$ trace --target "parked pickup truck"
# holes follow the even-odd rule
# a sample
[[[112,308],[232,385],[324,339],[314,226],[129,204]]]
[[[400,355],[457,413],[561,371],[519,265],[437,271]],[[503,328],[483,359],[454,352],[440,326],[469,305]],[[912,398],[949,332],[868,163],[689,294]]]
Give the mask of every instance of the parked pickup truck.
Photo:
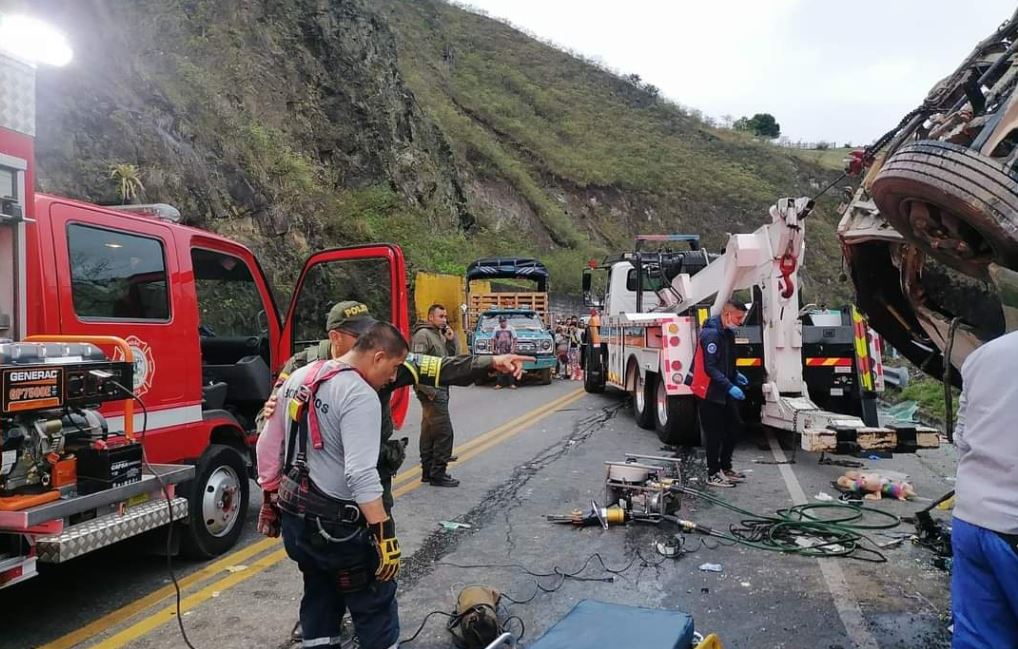
[[[495,329],[499,327],[500,318],[504,316],[517,335],[516,353],[524,354],[536,357],[536,361],[525,363],[524,371],[535,373],[543,385],[551,384],[553,369],[556,363],[553,335],[545,325],[536,311],[525,309],[491,309],[481,314],[472,333],[472,353],[477,354],[493,354],[493,334]]]

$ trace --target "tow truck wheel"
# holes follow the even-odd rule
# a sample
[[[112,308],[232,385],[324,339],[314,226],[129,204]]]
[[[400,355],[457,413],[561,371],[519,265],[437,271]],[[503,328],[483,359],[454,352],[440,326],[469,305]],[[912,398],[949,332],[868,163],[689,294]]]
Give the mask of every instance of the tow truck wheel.
[[[189,513],[182,540],[182,552],[188,557],[201,559],[214,557],[228,551],[240,537],[249,502],[249,485],[244,459],[237,450],[229,446],[214,444],[209,447],[198,462],[195,479],[183,485],[180,491],[188,497]]]
[[[603,393],[605,388],[605,382],[604,369],[602,363],[600,346],[596,346],[588,344],[583,346],[583,350],[584,388],[587,393],[596,394]]]
[[[654,428],[654,415],[655,375],[649,372],[641,376],[638,368],[634,363],[631,367],[631,380],[630,384],[634,386],[632,396],[633,415],[639,427],[650,430]]]
[[[997,161],[967,148],[939,141],[921,141],[901,148],[888,158],[872,185],[872,195],[881,214],[903,235],[937,260],[967,275],[988,281],[988,266],[992,261],[1004,267],[1018,268],[1018,176]]]
[[[674,446],[697,446],[700,442],[700,436],[694,397],[686,395],[668,395],[663,382],[657,381],[654,413],[655,417],[655,429],[661,442]]]

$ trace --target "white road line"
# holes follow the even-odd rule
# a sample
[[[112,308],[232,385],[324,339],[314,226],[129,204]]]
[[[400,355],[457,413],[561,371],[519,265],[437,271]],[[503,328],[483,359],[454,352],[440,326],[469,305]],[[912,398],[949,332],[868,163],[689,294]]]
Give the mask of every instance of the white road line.
[[[879,649],[879,645],[869,629],[858,602],[853,596],[837,558],[827,559],[818,558],[819,566],[837,611],[849,637],[858,649]],[[778,464],[779,469],[793,503],[797,505],[807,503],[808,500],[790,465],[786,464]],[[778,462],[784,462],[786,457],[773,433],[767,433],[768,440],[773,457]]]

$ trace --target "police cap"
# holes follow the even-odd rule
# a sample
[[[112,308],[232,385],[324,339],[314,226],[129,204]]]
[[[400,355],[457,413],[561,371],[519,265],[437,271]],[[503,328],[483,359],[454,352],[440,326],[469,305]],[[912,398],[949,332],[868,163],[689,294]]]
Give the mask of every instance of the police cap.
[[[338,330],[357,335],[364,333],[377,321],[371,316],[368,308],[363,302],[349,300],[337,303],[330,310],[327,317],[326,326],[327,331]]]

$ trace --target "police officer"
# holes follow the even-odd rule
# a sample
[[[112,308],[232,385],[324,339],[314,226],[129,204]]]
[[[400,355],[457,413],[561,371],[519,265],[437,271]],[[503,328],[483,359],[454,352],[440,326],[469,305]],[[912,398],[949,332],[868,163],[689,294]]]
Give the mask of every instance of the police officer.
[[[448,388],[420,384],[416,391],[423,409],[420,440],[420,458],[422,469],[422,479],[437,487],[456,487],[460,482],[447,473],[447,466],[451,459],[454,437],[453,428],[449,413],[449,393]],[[439,304],[432,304],[428,310],[427,321],[418,324],[414,330],[412,344],[414,353],[440,357],[454,356],[458,351],[455,331],[448,325],[446,308]]]
[[[701,329],[694,359],[692,390],[697,399],[700,422],[705,437],[708,469],[708,485],[718,487],[731,487],[745,479],[745,475],[732,469],[732,458],[736,436],[741,424],[737,402],[746,399],[742,388],[748,384],[748,379],[736,369],[734,329],[742,325],[746,311],[745,306],[735,301],[727,301],[720,314],[705,321]]]
[[[295,371],[280,386],[283,402],[268,420],[257,444],[260,484],[267,493],[279,493],[269,500],[278,506],[285,549],[301,570],[305,585],[299,614],[304,646],[339,646],[342,615],[349,610],[361,649],[386,649],[398,645],[399,626],[395,579],[399,571],[401,554],[394,528],[382,502],[383,489],[376,466],[380,448],[381,407],[376,392],[394,379],[409,350],[406,342],[398,330],[388,323],[374,323],[362,333],[351,350],[334,360],[319,360]]]
[[[392,480],[405,458],[406,439],[391,440],[394,429],[390,404],[393,391],[406,386],[436,383],[440,386],[455,385],[468,385],[485,378],[492,371],[520,377],[524,363],[532,358],[510,354],[491,356],[462,355],[444,358],[431,357],[414,353],[410,355],[397,370],[395,380],[378,391],[382,409],[381,446],[377,466],[384,489],[383,501],[390,515],[393,502],[391,487]],[[271,415],[276,405],[276,388],[295,370],[319,359],[337,358],[352,348],[358,336],[375,323],[366,305],[357,301],[341,301],[331,308],[325,321],[328,338],[295,354],[283,365],[276,387],[259,416],[260,422]]]

